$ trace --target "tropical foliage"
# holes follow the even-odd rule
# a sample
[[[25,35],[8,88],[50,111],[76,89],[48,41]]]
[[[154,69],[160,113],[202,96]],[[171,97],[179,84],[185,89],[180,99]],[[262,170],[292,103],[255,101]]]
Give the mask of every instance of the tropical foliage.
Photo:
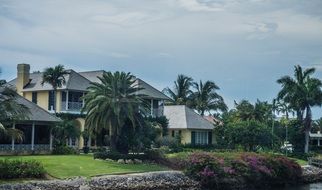
[[[177,76],[177,80],[173,83],[175,84],[173,89],[167,88],[163,91],[171,97],[173,101],[172,104],[179,105],[185,105],[189,107],[194,109],[200,113],[198,114],[204,115],[207,111],[210,115],[213,112],[219,111],[223,112],[227,111],[227,107],[225,103],[223,98],[216,92],[220,88],[212,81],[208,81],[204,82],[200,81],[195,83],[192,78],[181,74]]]
[[[98,132],[104,129],[108,130],[110,138],[110,148],[117,151],[117,143],[119,142],[122,129],[125,125],[127,121],[130,121],[132,127],[134,128],[138,125],[142,124],[139,119],[140,113],[145,113],[138,110],[145,108],[143,101],[142,96],[138,95],[139,88],[135,84],[135,77],[129,73],[121,72],[104,72],[102,77],[98,77],[101,83],[93,82],[88,89],[88,93],[84,96],[85,104],[82,112],[87,112],[86,119],[85,117],[86,123],[90,130]]]
[[[56,114],[56,101],[57,89],[63,86],[66,82],[65,75],[69,73],[65,70],[63,65],[56,65],[58,66],[46,68],[43,73],[42,77],[42,81],[41,84],[43,85],[46,83],[50,84],[52,87],[54,91],[54,102],[53,100],[54,110]]]
[[[283,87],[278,94],[278,99],[282,100],[289,105],[290,108],[296,112],[297,118],[303,126],[305,137],[304,153],[308,153],[309,149],[309,132],[311,131],[312,123],[312,113],[311,109],[315,106],[321,106],[322,102],[322,90],[321,92],[322,82],[318,79],[313,77],[315,70],[314,68],[310,68],[303,70],[301,66],[297,65],[299,66],[295,66],[294,73],[294,77],[286,76],[280,78],[276,81]]]
[[[191,96],[191,100],[192,104],[191,107],[195,109],[203,116],[205,112],[216,111],[220,110],[221,111],[226,111],[227,107],[225,103],[224,104],[224,99],[215,91],[220,89],[219,88],[215,83],[211,81],[206,81],[204,84],[201,80],[199,83],[195,82],[194,81],[193,86],[195,90],[192,94]]]
[[[192,93],[192,92],[190,89],[190,88],[193,83],[193,79],[190,77],[180,74],[174,82],[174,87],[173,89],[167,88],[164,91],[173,99],[173,103],[177,105],[184,105],[189,104],[189,98]]]
[[[187,156],[179,158],[180,162],[176,165],[182,165],[186,174],[202,183],[204,189],[231,189],[233,184],[239,186],[246,186],[245,189],[262,189],[278,185],[284,186],[283,185],[295,183],[301,178],[302,172],[301,167],[294,161],[282,156],[274,155],[269,155],[249,153],[231,153],[227,154],[217,153],[195,152],[187,155]]]
[[[21,141],[23,137],[23,132],[17,129],[14,129],[10,127],[12,126],[7,127],[7,124],[11,123],[18,120],[23,120],[28,119],[30,112],[28,108],[24,105],[19,103],[16,99],[18,95],[15,91],[7,86],[6,87],[4,82],[0,86],[0,135],[11,137],[18,141]]]

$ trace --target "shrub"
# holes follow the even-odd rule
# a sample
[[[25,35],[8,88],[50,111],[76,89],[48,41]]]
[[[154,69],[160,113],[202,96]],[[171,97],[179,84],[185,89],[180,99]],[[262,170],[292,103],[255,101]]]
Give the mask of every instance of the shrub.
[[[185,174],[201,182],[204,188],[217,189],[222,189],[229,188],[225,182],[226,180],[239,181],[244,181],[250,186],[258,188],[268,187],[278,185],[283,185],[298,182],[302,174],[302,169],[295,161],[291,160],[286,157],[266,154],[244,153],[232,153],[229,155],[220,153],[218,154],[206,152],[195,152],[188,154],[187,159],[181,158],[181,162],[184,167]]]
[[[144,160],[148,160],[148,155],[146,154],[122,154],[118,152],[114,151],[106,151],[102,152],[95,152],[94,155],[94,159],[111,159],[117,161],[115,160],[124,159],[129,159],[133,160],[135,159]]]
[[[90,150],[90,148],[88,147],[83,147],[83,150],[84,154],[88,154]]]
[[[3,160],[0,160],[0,179],[6,179],[25,178],[42,178],[44,177],[46,172],[42,164],[39,162],[32,160],[25,161],[21,160],[12,160],[7,159]]]
[[[69,147],[61,145],[62,146],[55,146],[52,152],[52,154],[57,155],[66,155],[75,154],[79,154],[79,153],[76,149]]]
[[[155,144],[157,147],[161,147],[165,150],[166,150],[166,153],[171,153],[183,151],[182,146],[180,143],[180,139],[179,137],[173,138],[175,137],[166,136],[164,137],[162,137],[158,138]],[[168,147],[168,149],[164,149],[166,148],[164,147]]]

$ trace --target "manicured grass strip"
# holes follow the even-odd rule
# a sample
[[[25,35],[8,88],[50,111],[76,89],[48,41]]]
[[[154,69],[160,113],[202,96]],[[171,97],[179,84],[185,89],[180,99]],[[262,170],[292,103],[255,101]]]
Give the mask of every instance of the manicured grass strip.
[[[43,156],[43,155],[35,156],[4,156],[0,157],[1,160],[6,158],[10,159],[37,160],[42,162],[47,172],[53,177],[62,179],[65,178],[80,176],[88,177],[100,175],[116,174],[127,173],[135,173],[156,171],[167,170],[167,168],[158,165],[152,164],[120,164],[115,162],[96,160],[93,159],[92,155],[60,155],[62,156],[54,155],[49,155]]]

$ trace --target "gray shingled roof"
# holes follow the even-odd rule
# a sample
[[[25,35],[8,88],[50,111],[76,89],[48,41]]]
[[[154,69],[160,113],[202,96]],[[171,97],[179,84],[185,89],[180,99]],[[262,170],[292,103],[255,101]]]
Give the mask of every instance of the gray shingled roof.
[[[168,106],[164,106],[164,114],[167,118],[169,121],[169,128],[172,129],[205,129],[210,130],[214,129],[214,125],[192,110],[184,105],[166,105]]]
[[[23,121],[27,121],[46,122],[58,122],[62,120],[51,114],[50,113],[39,106],[21,96],[17,94],[14,100],[15,101],[19,104],[21,104],[25,106],[29,109],[30,113],[28,116],[28,119],[27,119]],[[2,93],[3,89],[0,88],[0,93]]]
[[[140,91],[139,90],[139,94],[143,94],[151,98],[165,100],[171,100],[171,99],[161,92],[141,79],[137,78],[135,83],[133,84],[136,86],[140,88],[144,88]],[[92,82],[100,82],[100,80],[96,77],[100,76],[100,77],[102,76],[104,72],[103,70],[98,70],[100,71],[92,71],[84,72],[80,72],[78,73]]]
[[[72,70],[66,70],[70,73],[64,76],[66,81],[66,84],[62,85],[63,86],[57,89],[63,90],[65,89],[74,90],[85,91],[90,84],[90,81],[78,73]],[[52,86],[48,83],[44,83],[44,85],[41,84],[42,80],[42,74],[44,73],[39,72],[37,73],[30,73],[30,83],[25,86],[23,90],[24,92],[31,91],[41,91],[45,90],[45,91],[49,90],[53,90]],[[15,79],[7,83],[13,86],[17,85],[16,84],[16,79],[17,81],[16,77]]]
[[[167,96],[155,88],[144,81],[138,78],[137,78],[134,84],[134,85],[139,87],[143,89],[137,92],[140,94],[142,94],[147,96],[148,97],[156,99],[165,100],[171,101],[171,99]]]
[[[90,82],[100,82],[100,81],[97,77],[103,75],[104,71],[102,70],[94,71],[80,72],[76,72],[72,70],[66,70],[70,73],[65,75],[66,84],[62,86],[59,90],[71,90],[86,91],[89,86],[90,86]],[[43,85],[41,84],[42,80],[42,73],[38,72],[40,73],[31,73],[30,76],[30,83],[25,86],[23,90],[23,91],[27,92],[28,91],[34,91],[53,90],[52,86],[50,84],[46,83]],[[165,100],[171,100],[170,98],[144,81],[138,78],[137,77],[135,85],[139,85],[137,86],[144,89],[139,92],[139,94],[143,94],[151,98]],[[7,83],[10,84],[8,85],[15,86],[16,84],[16,79],[13,80]]]
[[[103,70],[100,70],[96,71],[91,71],[83,72],[79,72],[79,74],[86,78],[90,81],[93,82],[98,82],[99,84],[100,80],[96,77],[101,77],[103,75],[104,71]]]
[[[20,104],[22,104],[29,108],[29,109],[31,113],[28,120],[31,121],[48,122],[58,122],[62,120],[58,118],[50,113],[39,106],[33,103],[19,95],[18,95],[16,99],[16,101]]]

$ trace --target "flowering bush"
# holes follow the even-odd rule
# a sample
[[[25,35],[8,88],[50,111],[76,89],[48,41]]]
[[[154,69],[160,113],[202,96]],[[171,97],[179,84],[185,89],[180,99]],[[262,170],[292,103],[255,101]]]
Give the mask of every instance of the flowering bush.
[[[302,174],[301,167],[295,162],[283,156],[257,154],[253,153],[244,153],[232,154],[235,156],[227,156],[224,154],[219,154],[203,152],[196,152],[189,154],[185,162],[185,166],[184,170],[187,175],[201,182],[204,188],[217,189],[223,189],[228,188],[224,182],[228,180],[237,181],[245,181],[249,186],[258,187],[281,185],[298,181]]]

